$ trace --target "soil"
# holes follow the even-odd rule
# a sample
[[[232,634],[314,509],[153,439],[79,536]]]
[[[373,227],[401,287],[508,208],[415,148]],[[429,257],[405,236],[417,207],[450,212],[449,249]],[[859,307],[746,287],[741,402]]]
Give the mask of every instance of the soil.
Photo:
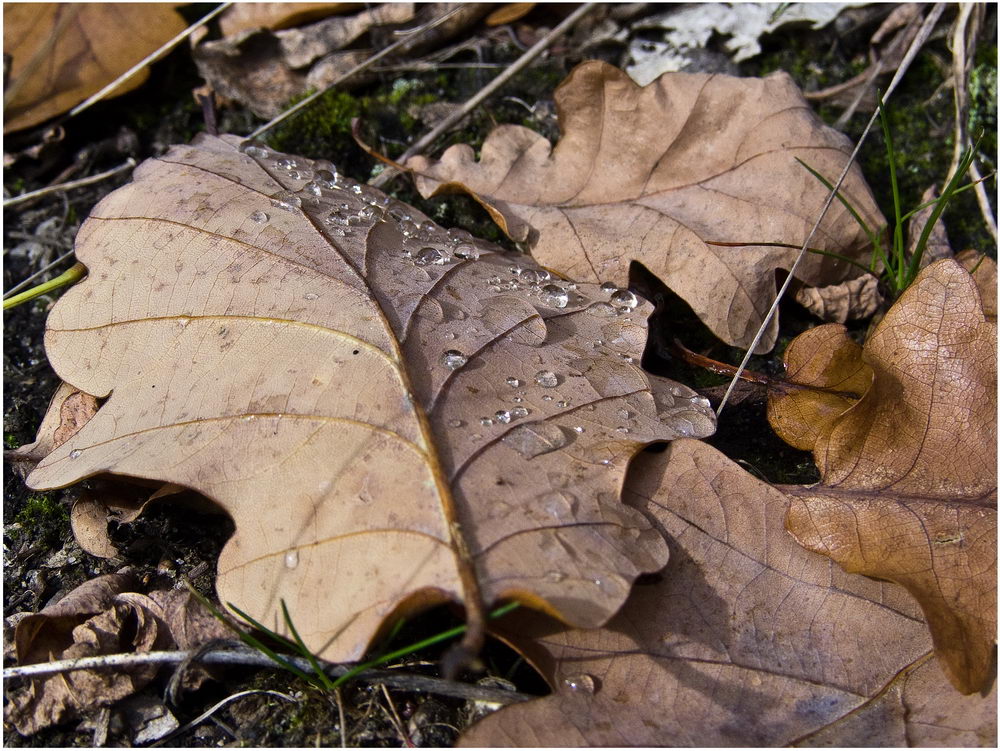
[[[220,674],[170,709],[182,724],[235,692],[260,689],[282,692],[294,700],[258,693],[235,701],[169,742],[169,746],[450,745],[481,710],[470,702],[355,683],[334,697],[280,670],[235,669]],[[214,560],[233,528],[226,516],[182,513],[168,505],[154,506],[131,525],[110,525],[120,558],[100,559],[83,552],[72,538],[68,510],[80,489],[40,493],[29,490],[7,461],[4,465],[4,616],[40,610],[86,580],[130,565],[149,586],[195,571],[195,588],[214,599]],[[103,102],[64,124],[65,138],[43,149],[39,158],[20,156],[4,171],[5,198],[61,180],[72,166],[72,178],[95,174],[133,157],[139,160],[162,154],[170,144],[186,142],[205,127],[202,112],[190,92],[202,82],[184,44],[152,68],[150,80],[133,93]],[[329,159],[354,179],[368,180],[375,164],[350,138],[350,117],[360,116],[365,141],[392,157],[427,130],[428,104],[466,101],[497,73],[493,68],[439,68],[378,74],[361,88],[326,95],[299,116],[268,135],[269,145],[308,157]],[[951,89],[942,89],[951,55],[940,35],[925,47],[893,100],[893,129],[906,152],[900,178],[904,205],[914,205],[926,186],[940,182],[951,158]],[[43,348],[44,317],[60,293],[52,293],[4,313],[4,446],[9,449],[31,442],[59,379],[49,366]],[[4,210],[4,289],[9,289],[69,250],[80,224],[100,198],[129,180],[126,174],[86,188],[53,194]],[[492,126],[508,122],[528,125],[554,140],[559,134],[551,92],[583,56],[580,49],[594,27],[588,24],[560,43],[435,145],[435,154],[454,142],[479,146]],[[848,79],[866,64],[869,39],[883,14],[849,29],[794,27],[764,38],[762,53],[738,67],[740,75],[763,75],[779,68],[788,70],[803,89],[813,90]],[[767,424],[762,393],[756,392],[729,409],[711,443],[764,479],[777,483],[808,483],[819,478],[810,456],[782,444]],[[668,350],[667,339],[681,330],[686,347],[725,362],[738,363],[744,353],[715,341],[682,301],[662,289],[644,366],[709,391],[726,380],[678,361]],[[540,6],[510,28],[487,29],[480,24],[466,34],[480,41],[473,51],[459,53],[449,62],[506,64],[519,57],[522,43],[569,12],[567,6]],[[108,745],[131,745],[135,728],[123,706],[24,737],[9,729],[4,740],[11,746],[88,746],[106,730]],[[423,201],[409,183],[397,179],[388,190],[447,226],[460,226],[483,238],[506,242],[484,211],[469,198]],[[979,121],[986,133],[983,154],[996,154],[996,7],[991,5],[974,62],[981,74]],[[486,669],[463,678],[505,680],[519,691],[540,694],[548,690],[536,673],[498,641],[482,655]],[[997,257],[972,198],[968,193],[945,215],[954,248],[977,247]],[[781,339],[774,353],[751,360],[752,369],[779,375],[781,352],[793,336],[819,322],[792,303],[782,307]],[[892,213],[884,149],[877,134],[862,153],[862,167],[885,213]],[[456,614],[441,607],[408,624],[393,644],[407,644],[461,622]],[[221,110],[220,128],[245,133],[263,122],[243,109]],[[5,158],[40,143],[47,125],[7,137]],[[404,661],[405,670],[435,674],[441,648],[422,651]],[[586,55],[621,64],[623,48],[611,42],[588,49]],[[847,135],[858,137],[867,117],[858,113],[846,126]],[[722,38],[709,42],[709,60],[725,59]],[[167,673],[143,692],[160,697]],[[817,110],[829,123],[840,110],[824,105]],[[196,5],[184,11],[194,20],[210,6]],[[48,275],[59,274],[73,262],[68,258]]]

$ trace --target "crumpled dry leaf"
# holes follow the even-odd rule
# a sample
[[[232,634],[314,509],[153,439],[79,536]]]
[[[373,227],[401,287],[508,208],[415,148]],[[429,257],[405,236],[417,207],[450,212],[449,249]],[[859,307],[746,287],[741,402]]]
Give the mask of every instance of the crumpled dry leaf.
[[[650,34],[636,35],[629,47],[630,62],[625,71],[640,85],[647,85],[665,72],[678,71],[691,61],[693,51],[705,49],[713,36],[724,38],[723,46],[737,63],[760,54],[760,38],[788,24],[809,24],[812,29],[819,29],[831,22],[846,8],[861,6],[865,3],[837,3],[817,2],[773,4],[768,2],[673,4],[668,11],[642,19],[631,25],[633,30],[657,30],[662,32],[662,41],[649,39]]]
[[[818,287],[799,287],[795,293],[795,299],[812,314],[824,320],[843,324],[848,320],[869,318],[881,307],[883,299],[878,289],[878,280],[874,275],[866,274],[838,284]]]
[[[636,457],[626,482],[626,501],[654,517],[668,538],[671,560],[655,582],[639,582],[621,612],[602,629],[568,631],[522,618],[522,629],[506,628],[504,636],[523,650],[557,689],[553,695],[500,710],[472,727],[460,740],[467,746],[757,746],[806,745],[821,735],[829,745],[841,746],[857,736],[856,715],[879,708],[883,726],[867,745],[889,738],[900,745],[934,739],[947,745],[989,744],[996,734],[996,688],[986,697],[961,697],[942,680],[934,662],[922,665],[932,646],[914,602],[899,586],[846,574],[821,557],[799,548],[782,528],[787,499],[776,489],[757,480],[707,444],[683,439],[670,444],[664,453]]]
[[[797,156],[824,174],[839,174],[851,151],[848,139],[818,121],[786,74],[756,79],[700,74],[668,74],[640,89],[624,73],[602,62],[590,61],[578,66],[555,92],[563,137],[553,150],[547,139],[521,126],[501,125],[485,139],[478,162],[467,145],[452,146],[436,162],[417,155],[406,163],[417,172],[416,183],[423,196],[465,191],[477,199],[512,239],[527,242],[539,262],[577,279],[627,284],[629,263],[639,261],[686,301],[715,334],[728,343],[748,348],[776,294],[775,272],[791,268],[798,250],[756,246],[734,248],[707,245],[705,241],[802,243],[827,195],[823,185],[794,160]],[[867,239],[844,207],[834,204],[818,231],[814,246],[859,260],[871,254]],[[801,264],[796,276],[809,285],[824,285],[842,281],[855,273],[848,263],[812,253]],[[871,227],[885,224],[858,169],[853,167],[845,183],[847,196]],[[757,350],[770,351],[778,330],[774,319]]]
[[[104,198],[81,229],[76,250],[90,276],[59,299],[48,319],[45,348],[61,377],[108,399],[84,429],[40,463],[28,480],[33,487],[61,487],[102,472],[173,482],[203,493],[232,515],[238,529],[220,556],[218,586],[222,602],[232,602],[275,630],[286,629],[278,607],[282,597],[308,646],[332,660],[358,659],[385,620],[446,600],[463,601],[474,617],[477,605],[514,597],[583,627],[600,625],[618,609],[636,575],[662,567],[666,548],[645,517],[619,503],[618,493],[629,458],[649,441],[712,433],[715,418],[706,400],[682,385],[646,374],[639,366],[651,306],[626,291],[557,282],[529,259],[439,228],[412,208],[333,173],[333,165],[276,154],[228,135],[177,148],[136,168],[135,182]]]
[[[194,48],[193,55],[200,74],[218,94],[247,106],[260,117],[271,118],[282,112],[291,99],[313,89],[324,89],[337,77],[370,56],[370,50],[350,50],[339,52],[378,25],[405,23],[414,17],[413,3],[384,3],[351,15],[334,16],[305,27],[274,31],[263,31],[255,26],[220,40],[202,42]]]
[[[67,110],[98,91],[184,29],[186,24],[170,3],[6,3],[3,12],[5,75],[4,110],[4,133],[30,127]],[[111,95],[119,95],[134,89],[145,81],[149,71],[143,70],[119,86]]]
[[[357,9],[357,5],[353,3],[293,2],[255,2],[253,3],[235,3],[222,14],[219,22],[220,30],[225,37],[231,37],[243,31],[263,28],[277,30],[295,27],[316,21],[331,15]]]
[[[98,403],[96,398],[62,382],[52,397],[48,407],[37,432],[35,441],[5,453],[5,460],[12,462],[14,467],[25,475],[42,459],[77,432],[97,411]]]
[[[996,631],[996,324],[985,320],[974,281],[954,260],[944,259],[924,269],[876,328],[861,351],[847,344],[842,332],[833,357],[836,367],[824,374],[821,368],[801,367],[794,380],[809,384],[839,383],[855,370],[874,372],[870,388],[838,417],[828,411],[816,425],[821,432],[793,445],[812,445],[822,484],[786,491],[795,496],[788,515],[788,528],[804,546],[832,557],[847,570],[901,583],[922,606],[946,673],[957,688],[965,693],[980,690],[989,678]],[[813,392],[802,391],[796,408],[811,416],[820,409],[835,410],[837,405],[803,406]],[[809,332],[812,341],[840,328],[832,324],[819,333]],[[789,421],[771,420],[784,438]],[[817,348],[806,345],[807,362]],[[859,387],[868,376],[858,376]]]
[[[175,645],[174,628],[180,648],[190,648],[220,636],[226,628],[200,608],[187,592],[162,592],[153,597],[135,593],[136,579],[130,571],[124,569],[118,573],[98,577],[79,586],[57,602],[19,620],[15,628],[14,643],[18,664],[25,665],[54,660],[128,652],[142,652],[170,648]],[[79,670],[31,679],[26,687],[9,692],[4,716],[22,735],[29,735],[47,726],[63,722],[89,709],[110,704],[137,691],[154,678],[159,665],[139,665],[108,670]]]

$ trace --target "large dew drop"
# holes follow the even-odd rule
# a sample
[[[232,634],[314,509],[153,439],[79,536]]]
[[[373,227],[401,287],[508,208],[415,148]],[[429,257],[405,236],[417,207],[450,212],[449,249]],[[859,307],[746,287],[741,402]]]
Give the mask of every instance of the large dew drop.
[[[285,553],[284,560],[285,566],[289,569],[295,569],[299,563],[299,554],[297,550],[291,550]]]
[[[559,449],[566,445],[568,441],[567,436],[559,426],[549,423],[540,421],[521,425],[508,432],[501,440],[527,459],[532,459],[536,457]]]
[[[545,388],[553,388],[557,386],[559,382],[559,378],[554,372],[545,370],[535,373],[535,383]]]
[[[597,682],[590,674],[581,673],[581,674],[565,678],[563,684],[571,691],[575,693],[595,694],[597,689]]]
[[[450,370],[457,370],[466,364],[468,359],[464,354],[456,350],[446,350],[441,357],[441,363]]]
[[[251,213],[250,218],[253,222],[258,223],[265,223],[270,219],[269,215],[263,211],[258,210]]]
[[[546,284],[541,288],[540,297],[541,302],[547,306],[559,308],[565,308],[569,301],[569,296],[568,292],[557,285],[553,284]]]
[[[414,264],[418,266],[436,265],[440,265],[447,262],[448,258],[437,249],[432,247],[424,247],[417,252],[414,256]]]

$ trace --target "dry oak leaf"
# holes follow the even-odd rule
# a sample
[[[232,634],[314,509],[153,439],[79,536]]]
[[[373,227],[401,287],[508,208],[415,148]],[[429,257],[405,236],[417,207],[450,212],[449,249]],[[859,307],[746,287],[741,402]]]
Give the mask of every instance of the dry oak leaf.
[[[854,319],[863,319],[873,316],[882,305],[883,299],[878,287],[878,279],[869,273],[837,284],[818,287],[800,287],[795,292],[795,300],[811,313],[824,320],[839,323]]]
[[[562,136],[554,149],[544,137],[522,126],[500,125],[485,139],[478,163],[470,146],[452,146],[436,162],[420,156],[407,160],[422,196],[466,191],[484,205],[501,228],[514,240],[527,242],[538,262],[576,279],[627,284],[629,263],[639,261],[686,301],[715,334],[730,344],[748,348],[776,294],[775,270],[791,268],[798,251],[785,248],[751,246],[735,248],[706,245],[706,241],[802,243],[827,196],[823,185],[794,160],[797,156],[824,175],[839,175],[852,150],[847,138],[818,121],[787,74],[760,79],[669,72],[645,87],[638,87],[625,73],[600,61],[579,64],[555,93]],[[813,246],[859,260],[870,257],[870,247],[854,219],[838,203],[831,208],[815,236]],[[848,263],[812,253],[800,265],[796,276],[808,285],[829,285],[856,275]],[[852,167],[844,184],[847,196],[871,227],[885,224],[858,169]],[[770,351],[778,328],[774,319],[757,351]]]
[[[293,2],[256,2],[252,3],[235,3],[222,14],[219,24],[222,34],[228,38],[246,30],[265,28],[275,30],[290,28],[319,20],[328,16],[358,10],[358,5],[351,3]]]
[[[461,740],[467,746],[769,746],[806,744],[820,733],[835,747],[852,736],[854,715],[882,706],[885,725],[872,740],[902,745],[936,737],[954,745],[992,745],[996,737],[995,687],[988,697],[961,697],[942,680],[933,660],[926,664],[932,646],[916,604],[899,586],[845,573],[827,559],[800,548],[782,527],[788,499],[774,487],[758,481],[706,443],[679,439],[660,454],[646,453],[635,458],[626,479],[625,501],[651,516],[667,537],[671,560],[655,581],[639,580],[619,614],[600,630],[570,630],[522,617],[519,630],[507,625],[502,636],[520,648],[557,690],[550,696],[500,710],[472,727]],[[916,685],[906,679],[914,670],[926,670],[939,679]]]
[[[6,3],[4,7],[4,56],[10,58],[9,81],[4,93],[4,132],[27,128],[64,112],[98,91],[184,29],[186,24],[170,3]],[[114,90],[113,95],[123,94],[141,85],[149,73],[144,69]],[[5,80],[8,73],[5,62]]]
[[[872,386],[839,417],[826,416],[813,450],[823,482],[810,488],[786,489],[795,498],[789,510],[788,528],[805,547],[830,556],[847,570],[897,582],[907,588],[922,606],[933,636],[936,650],[952,683],[964,693],[981,690],[992,675],[991,663],[996,632],[996,349],[997,325],[985,319],[975,282],[957,262],[947,259],[928,265],[885,316],[860,352],[854,345],[855,367],[873,372]],[[845,373],[852,366],[841,361]]]
[[[22,477],[43,458],[77,432],[96,412],[99,406],[96,398],[62,382],[53,395],[37,432],[35,441],[5,453],[4,459],[12,463],[16,471],[23,472]]]
[[[981,297],[984,314],[987,320],[996,323],[997,315],[997,264],[995,260],[973,249],[967,249],[958,253],[955,258],[973,277]]]
[[[484,605],[515,597],[581,627],[599,626],[619,609],[636,575],[662,567],[666,552],[662,539],[641,514],[620,504],[619,492],[630,456],[650,441],[712,433],[715,418],[706,400],[678,383],[649,375],[639,365],[651,306],[629,294],[553,280],[530,259],[440,228],[414,209],[336,174],[332,164],[277,153],[230,136],[204,139],[139,165],[133,182],[102,200],[80,231],[76,251],[90,275],[56,303],[47,321],[46,350],[61,377],[108,400],[83,429],[39,464],[27,481],[34,487],[61,487],[103,472],[171,482],[201,492],[233,517],[237,531],[221,553],[217,585],[221,601],[234,603],[279,632],[281,598],[309,647],[332,660],[358,659],[386,619],[446,600],[464,603],[471,619]]]

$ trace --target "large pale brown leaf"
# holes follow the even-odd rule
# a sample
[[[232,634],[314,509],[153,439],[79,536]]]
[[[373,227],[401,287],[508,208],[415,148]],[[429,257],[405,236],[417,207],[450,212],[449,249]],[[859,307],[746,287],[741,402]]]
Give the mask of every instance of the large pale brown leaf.
[[[273,153],[227,136],[180,147],[137,168],[135,182],[102,200],[81,230],[76,249],[90,276],[55,304],[47,325],[46,346],[51,363],[65,380],[107,400],[92,420],[39,464],[28,480],[35,487],[59,487],[106,472],[176,483],[200,491],[231,514],[238,530],[220,555],[218,593],[275,629],[284,630],[278,603],[284,599],[305,642],[331,659],[359,658],[385,618],[449,599],[472,605],[516,597],[582,627],[601,625],[620,607],[635,575],[662,567],[666,553],[662,539],[641,514],[620,504],[618,494],[629,458],[648,441],[711,433],[715,419],[706,401],[684,386],[646,374],[639,366],[651,306],[623,292],[553,280],[529,259],[441,229],[413,209],[330,172],[333,166]]]
[[[996,629],[996,323],[985,318],[975,282],[954,260],[941,260],[927,267],[883,319],[861,350],[834,324],[809,331],[790,346],[788,362],[791,379],[812,386],[845,384],[862,398],[836,401],[828,394],[804,391],[770,400],[771,420],[786,440],[813,450],[823,482],[810,488],[787,489],[796,499],[789,510],[788,527],[804,546],[832,557],[849,571],[898,582],[907,588],[922,606],[950,680],[963,692],[977,691],[989,680]],[[795,416],[816,416],[813,426]],[[821,362],[825,350],[834,353]],[[811,366],[830,362],[829,368]]]
[[[32,126],[69,109],[102,88],[184,29],[185,23],[170,3],[6,3],[4,7],[4,56],[10,56],[9,84],[5,86],[4,109],[4,132]],[[118,95],[138,87],[149,74],[144,69],[117,88],[113,94]],[[8,74],[5,62],[5,83]]]
[[[815,742],[820,737],[830,746],[857,744],[859,713],[876,714],[875,730],[861,745],[917,745],[934,741],[948,745],[993,745],[996,733],[996,695],[963,697],[946,684],[935,661],[926,662],[932,645],[914,602],[900,587],[844,573],[825,558],[801,549],[782,527],[788,499],[702,442],[674,441],[663,454],[644,454],[634,461],[626,483],[625,500],[653,517],[668,539],[671,560],[655,581],[639,582],[621,612],[602,629],[568,631],[532,620],[504,635],[520,646],[556,687],[554,695],[499,711],[474,726],[462,739],[469,746],[765,746]]]
[[[406,163],[418,172],[417,185],[424,196],[466,190],[482,203],[511,238],[527,242],[539,263],[578,279],[626,284],[629,262],[640,261],[681,296],[719,337],[731,344],[748,347],[775,295],[775,270],[790,268],[798,251],[783,248],[752,246],[735,248],[706,245],[706,241],[802,243],[827,195],[822,185],[795,161],[796,157],[835,180],[852,150],[846,137],[820,123],[786,74],[759,79],[673,72],[642,88],[613,66],[594,61],[580,64],[555,92],[562,135],[554,149],[545,138],[521,126],[502,125],[485,140],[478,162],[469,146],[451,146],[437,162],[417,156]],[[811,245],[866,261],[871,249],[854,219],[835,202]],[[856,275],[849,265],[821,255],[809,255],[798,268],[797,277],[811,285],[828,285]],[[852,168],[844,185],[845,193],[871,227],[884,223],[858,169]],[[768,351],[776,338],[776,319],[757,350]]]

